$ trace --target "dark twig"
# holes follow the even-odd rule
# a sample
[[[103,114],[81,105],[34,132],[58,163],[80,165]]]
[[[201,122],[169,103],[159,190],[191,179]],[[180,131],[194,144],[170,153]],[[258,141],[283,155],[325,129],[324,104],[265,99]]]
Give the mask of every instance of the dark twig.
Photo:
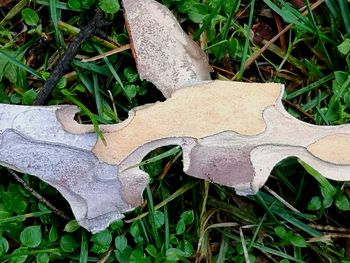
[[[46,101],[56,84],[59,80],[69,68],[69,64],[71,59],[77,54],[82,43],[97,32],[100,32],[100,28],[101,28],[109,23],[103,19],[103,12],[99,9],[97,9],[96,13],[90,22],[85,26],[81,30],[73,42],[68,47],[60,61],[52,71],[49,78],[45,83],[43,88],[39,93],[33,105],[43,105]]]
[[[49,208],[56,214],[66,220],[70,220],[70,217],[69,217],[62,211],[57,208],[53,205],[41,195],[29,186],[17,173],[10,169],[8,169],[9,172],[15,179],[17,181],[29,192],[41,202],[43,203]]]

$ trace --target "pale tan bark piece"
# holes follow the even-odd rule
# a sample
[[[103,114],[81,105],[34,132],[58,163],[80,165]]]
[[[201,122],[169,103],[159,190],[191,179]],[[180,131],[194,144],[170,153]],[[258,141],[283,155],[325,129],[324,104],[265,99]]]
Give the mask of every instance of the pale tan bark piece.
[[[219,133],[223,131],[232,131],[242,135],[256,135],[262,132],[267,127],[262,117],[262,110],[267,107],[274,105],[280,93],[280,84],[270,84],[267,90],[265,85],[257,83],[253,84],[234,82],[215,81],[211,83],[193,86],[193,87],[176,91],[168,100],[144,107],[140,110],[136,110],[132,117],[127,120],[129,124],[117,131],[105,134],[107,146],[100,140],[94,148],[94,153],[102,161],[112,164],[118,164],[140,146],[146,142],[173,137],[189,137],[197,139],[205,137]]]
[[[125,12],[126,23],[131,41],[131,45],[140,77],[153,83],[163,94],[167,99],[175,90],[211,79],[209,72],[213,70],[209,66],[207,56],[193,40],[185,33],[172,13],[164,6],[153,0],[123,0],[123,4]]]
[[[350,165],[350,134],[338,134],[336,135],[331,135],[327,136],[308,146],[308,151],[317,157],[321,159],[335,164],[339,164]]]
[[[281,97],[283,93],[283,86],[279,84],[266,84],[214,81],[209,83],[181,89],[165,102],[149,105],[133,111],[132,115],[122,127],[105,134],[107,146],[99,140],[95,146],[93,151],[99,160],[120,167],[119,177],[123,186],[123,196],[128,202],[136,205],[142,201],[141,197],[137,198],[134,194],[127,190],[128,180],[134,173],[141,180],[148,177],[134,166],[141,162],[142,158],[152,150],[160,146],[177,144],[181,145],[184,151],[184,171],[190,175],[235,188],[239,192],[243,194],[254,193],[264,184],[274,166],[283,159],[294,156],[308,161],[328,178],[338,180],[350,180],[350,166],[348,150],[350,148],[350,132],[349,125],[331,127],[317,126],[304,123],[292,117],[285,111],[281,102]]]

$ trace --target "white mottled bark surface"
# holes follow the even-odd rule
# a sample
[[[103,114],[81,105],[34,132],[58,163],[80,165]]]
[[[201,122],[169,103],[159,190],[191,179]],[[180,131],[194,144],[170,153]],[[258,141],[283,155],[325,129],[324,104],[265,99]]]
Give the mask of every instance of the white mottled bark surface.
[[[123,0],[126,22],[129,33],[132,43],[132,48],[140,77],[153,83],[163,94],[167,98],[177,89],[210,80],[210,72],[212,70],[208,63],[207,56],[200,48],[182,29],[173,14],[164,6],[153,0]]]

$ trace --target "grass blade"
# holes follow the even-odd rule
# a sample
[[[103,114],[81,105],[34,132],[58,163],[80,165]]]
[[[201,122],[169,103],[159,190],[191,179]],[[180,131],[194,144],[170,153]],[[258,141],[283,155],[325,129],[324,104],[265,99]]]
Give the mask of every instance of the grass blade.
[[[238,9],[240,4],[240,0],[234,0],[234,5],[233,3],[232,8],[230,12],[230,13],[223,30],[222,39],[223,40],[227,39],[228,34],[233,18],[234,14],[236,13]]]
[[[322,85],[328,82],[329,81],[334,79],[334,74],[332,73],[323,78],[314,82],[307,86],[293,92],[287,95],[286,99],[289,100],[299,96],[312,90],[317,88]]]
[[[346,29],[347,34],[350,34],[350,15],[348,5],[348,1],[344,0],[338,0],[339,2],[339,6],[340,10],[343,20],[344,25]]]
[[[252,224],[254,223],[256,218],[254,217],[256,216],[251,213],[246,212],[248,211],[243,211],[243,210],[235,206],[222,201],[216,199],[211,197],[212,198],[208,199],[207,204],[211,206],[231,214],[235,220],[241,220],[245,223]]]
[[[99,127],[98,123],[93,113],[83,104],[78,100],[71,96],[72,95],[63,91],[62,90],[63,95],[65,95],[67,99],[74,103],[75,104],[89,117],[92,122],[96,133],[101,140],[106,146],[106,142],[102,132]]]
[[[83,72],[76,68],[75,70],[77,73],[77,75],[81,81],[87,89],[90,94],[93,94],[94,89],[91,81]]]
[[[83,11],[80,9],[70,9],[68,6],[68,4],[60,1],[56,1],[56,8],[65,10],[69,10],[71,12],[77,11],[75,12],[79,11]],[[32,2],[42,5],[46,6],[50,6],[50,0],[32,0]]]
[[[49,0],[50,9],[51,19],[53,23],[55,33],[56,43],[60,45],[60,46],[64,46],[61,40],[61,38],[59,32],[58,24],[59,18],[59,14],[57,6],[57,0]]]
[[[336,0],[325,0],[325,4],[326,4],[330,12],[334,17],[334,18],[338,18],[340,15],[340,11],[336,2],[334,1]]]
[[[250,9],[248,25],[245,28],[245,37],[246,37],[244,46],[243,51],[242,62],[240,66],[240,69],[237,75],[237,80],[238,80],[242,79],[245,68],[246,63],[247,59],[249,46],[251,31],[254,13],[255,0],[251,0],[250,3]]]
[[[335,195],[337,191],[335,187],[331,184],[330,184],[328,180],[316,170],[306,163],[300,159],[298,159],[298,161],[310,175],[314,177],[320,184],[323,190],[326,195],[331,197]]]
[[[22,221],[28,218],[36,217],[40,217],[40,216],[52,213],[52,211],[45,211],[41,212],[35,212],[22,215],[19,215],[11,217],[0,219],[0,224],[9,223],[17,221]]]
[[[318,106],[319,104],[330,96],[331,95],[325,92],[321,92],[319,96],[313,99],[307,103],[303,105],[301,105],[301,109],[305,111],[308,111]]]
[[[268,247],[263,244],[259,243],[255,243],[254,242],[253,247],[265,253],[278,256],[284,259],[287,259],[293,261],[291,262],[305,263],[305,261],[301,260],[299,260],[281,251]],[[233,234],[223,231],[220,229],[217,230],[219,231],[229,238],[237,242],[241,242],[241,239],[238,237],[233,235]]]
[[[312,24],[312,26],[321,44],[322,50],[328,65],[330,68],[334,68],[334,65],[331,58],[329,53],[325,45],[325,41],[321,38],[321,33],[318,27],[317,26],[313,13],[311,9],[309,0],[306,1],[306,5],[308,12],[308,17],[309,17]]]
[[[73,64],[79,67],[93,72],[107,77],[110,76],[110,73],[107,66],[102,66],[94,64],[96,63],[82,62],[78,60],[73,60]]]
[[[19,256],[34,255],[32,256],[45,253],[50,253],[58,255],[62,252],[61,249],[57,248],[49,248],[47,249],[37,250],[33,250],[27,251],[29,250],[23,250],[23,252],[11,253],[13,254],[6,255],[1,258],[3,260],[5,260],[1,262],[7,262],[8,259],[13,259],[15,260],[10,260],[10,262],[24,262],[22,261],[18,261]]]
[[[296,258],[289,255],[281,251],[271,248],[259,243],[256,243],[252,246],[257,249],[258,249],[263,252],[278,256],[284,259],[286,259],[290,260],[294,262],[303,263],[306,261],[297,259]]]
[[[95,101],[98,114],[98,115],[102,115],[103,110],[102,106],[101,95],[100,93],[98,79],[96,74],[93,74],[93,85]]]
[[[225,261],[226,255],[228,251],[229,245],[228,239],[225,234],[224,236],[223,234],[221,241],[219,253],[217,259],[216,263],[224,263]]]
[[[22,0],[16,4],[6,15],[0,22],[0,26],[3,26],[15,16],[28,4],[29,0]]]
[[[107,57],[104,57],[103,60],[106,64],[108,68],[112,74],[115,79],[122,88],[125,93],[125,88],[123,83],[120,78],[115,69]],[[103,51],[98,45],[94,44],[94,46],[99,53],[102,54],[103,54]]]
[[[176,191],[171,195],[165,199],[157,205],[154,207],[156,211],[157,210],[163,207],[169,203],[170,202],[174,200],[178,197],[194,187],[200,182],[198,181],[193,181],[184,185]],[[145,217],[150,213],[148,212],[146,212],[130,220],[124,220],[128,223],[130,223],[136,221]]]
[[[39,79],[42,79],[41,75],[35,70],[20,62],[14,58],[10,56],[4,52],[0,49],[0,59],[4,59],[18,67],[25,70],[26,71]]]
[[[170,247],[170,229],[169,216],[168,207],[166,204],[164,207],[164,250],[167,251]],[[162,200],[166,199],[168,196],[166,188],[163,184],[161,184]]]
[[[152,194],[152,192],[149,185],[146,188],[146,194],[148,202],[148,207],[150,212],[148,216],[151,226],[151,231],[153,235],[153,238],[155,242],[157,248],[160,249],[161,247],[161,242],[158,231],[156,226],[154,214],[155,210],[154,205]]]
[[[80,251],[79,263],[87,263],[88,261],[88,241],[87,234],[86,230],[82,230],[81,244]]]
[[[318,237],[321,236],[321,233],[308,225],[304,223],[298,219],[291,213],[282,209],[274,207],[272,209],[276,215],[280,217],[291,224],[297,228],[314,237]]]
[[[282,17],[287,23],[293,24],[310,33],[314,33],[311,27],[306,26],[307,23],[300,22],[305,20],[298,11],[291,7],[287,5],[283,5],[283,8],[279,8],[276,4],[269,0],[264,0],[265,4],[269,6],[272,10]]]
[[[126,168],[125,170],[140,166],[155,162],[156,162],[163,159],[177,154],[181,152],[182,151],[180,146],[177,146],[169,150],[154,157],[150,158],[132,166]]]

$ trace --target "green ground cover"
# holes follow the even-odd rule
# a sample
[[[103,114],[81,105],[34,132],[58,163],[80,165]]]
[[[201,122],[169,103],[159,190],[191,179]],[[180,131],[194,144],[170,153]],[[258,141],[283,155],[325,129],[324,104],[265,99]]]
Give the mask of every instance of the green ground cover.
[[[127,214],[124,221],[116,221],[105,231],[92,235],[77,225],[76,221],[62,219],[28,191],[4,168],[0,168],[0,262],[28,262],[284,262],[350,262],[350,184],[328,181],[306,164],[295,159],[285,160],[275,168],[266,186],[255,196],[239,197],[231,189],[192,178],[182,173],[181,149],[170,147],[155,150],[145,158],[156,157],[142,167],[151,175],[151,183],[144,192],[145,202],[142,206]],[[184,28],[207,52],[214,70],[213,78],[263,82],[280,82],[286,85],[285,107],[294,116],[304,121],[321,125],[337,125],[349,122],[350,90],[350,20],[349,5],[346,0],[299,1],[295,0],[164,0],[159,1],[170,7]],[[30,105],[67,46],[75,37],[79,29],[88,22],[96,7],[100,7],[112,24],[105,28],[105,43],[90,39],[81,46],[78,55],[91,57],[109,50],[116,43],[121,46],[129,43],[121,7],[115,0],[32,0],[0,0],[0,103]],[[164,99],[151,83],[139,79],[130,49],[101,60],[87,63],[80,62],[79,57],[72,59],[70,69],[53,90],[49,104],[77,104],[90,110],[94,121],[106,124],[119,122],[127,117],[127,112],[135,106]],[[44,183],[28,175],[23,175],[25,182],[68,216],[72,217],[68,204],[56,191]],[[92,120],[85,110],[80,117],[87,122]],[[277,35],[275,43],[267,42]]]

